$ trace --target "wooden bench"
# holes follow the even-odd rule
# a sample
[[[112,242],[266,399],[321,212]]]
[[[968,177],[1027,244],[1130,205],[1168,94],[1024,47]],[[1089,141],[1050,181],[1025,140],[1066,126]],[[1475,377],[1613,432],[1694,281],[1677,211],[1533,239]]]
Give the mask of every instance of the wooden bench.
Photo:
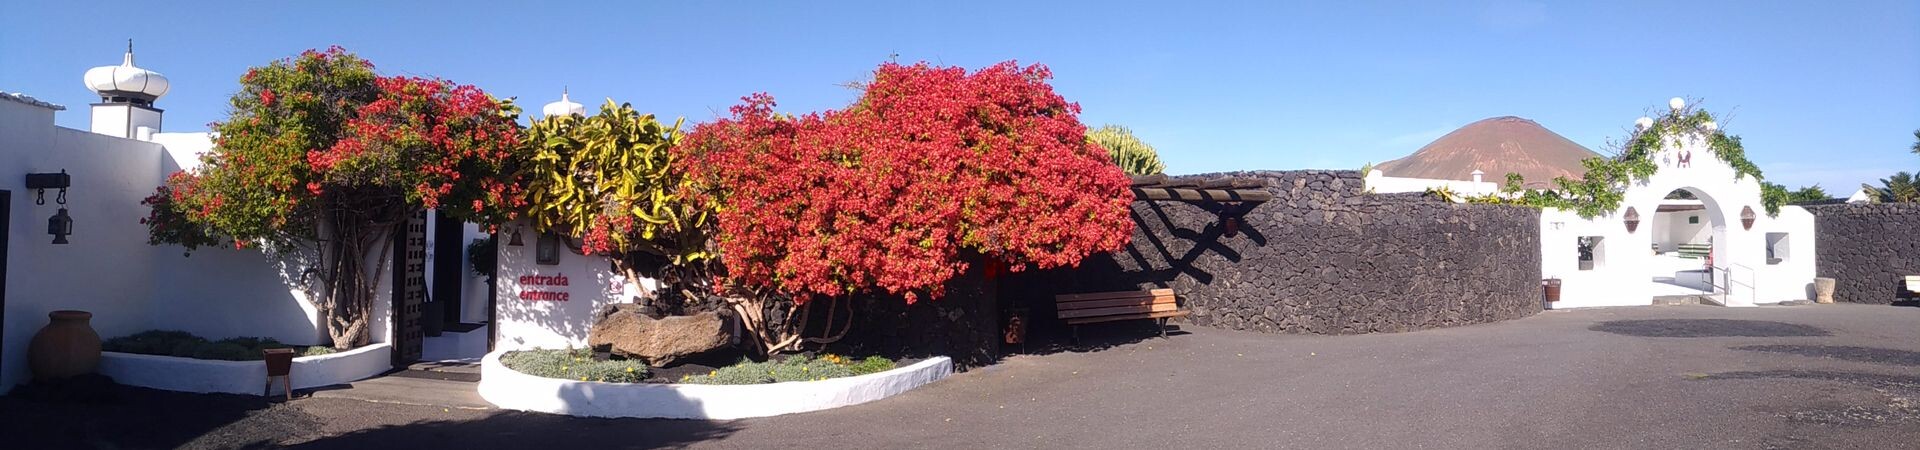
[[[1697,259],[1706,257],[1712,250],[1711,244],[1679,244],[1677,251],[1679,257]]]
[[[1111,321],[1145,319],[1156,320],[1160,328],[1160,337],[1166,337],[1166,323],[1169,318],[1185,316],[1191,312],[1179,306],[1177,297],[1172,289],[1153,289],[1142,291],[1128,291],[1063,294],[1055,296],[1057,316],[1072,326],[1074,344],[1079,342],[1078,325]]]
[[[1905,286],[1908,291],[1916,295],[1920,295],[1920,275],[1910,275],[1904,277]]]

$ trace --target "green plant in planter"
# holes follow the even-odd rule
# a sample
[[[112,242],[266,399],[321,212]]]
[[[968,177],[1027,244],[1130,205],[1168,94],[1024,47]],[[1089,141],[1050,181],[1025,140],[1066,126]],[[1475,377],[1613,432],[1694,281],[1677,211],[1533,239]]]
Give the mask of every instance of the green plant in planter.
[[[502,364],[513,370],[534,376],[581,381],[590,381],[620,383],[636,383],[644,381],[650,374],[649,367],[640,361],[630,360],[595,360],[589,350],[582,349],[554,350],[539,349],[509,352],[501,356]]]

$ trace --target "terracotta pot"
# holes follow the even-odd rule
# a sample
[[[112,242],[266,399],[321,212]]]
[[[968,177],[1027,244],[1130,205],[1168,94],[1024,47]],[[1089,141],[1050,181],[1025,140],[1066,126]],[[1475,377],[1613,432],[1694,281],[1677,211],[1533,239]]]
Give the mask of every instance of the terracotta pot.
[[[52,321],[32,337],[28,351],[30,369],[36,381],[45,381],[65,378],[95,372],[101,356],[101,341],[98,335],[90,326],[91,313],[84,311],[62,310],[48,313]]]
[[[1542,283],[1544,293],[1547,302],[1555,302],[1559,301],[1562,284],[1562,280],[1558,279],[1545,279]]]
[[[1815,292],[1816,296],[1815,301],[1818,303],[1834,303],[1833,295],[1836,285],[1836,280],[1832,278],[1822,277],[1816,277],[1814,281]]]

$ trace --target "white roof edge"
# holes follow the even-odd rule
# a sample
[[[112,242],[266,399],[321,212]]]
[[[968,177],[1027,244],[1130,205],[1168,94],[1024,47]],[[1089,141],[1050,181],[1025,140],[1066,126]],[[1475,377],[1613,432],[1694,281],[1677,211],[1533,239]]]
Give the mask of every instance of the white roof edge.
[[[67,110],[65,106],[40,100],[30,96],[20,93],[0,91],[0,98],[34,106],[46,108],[56,111],[62,111]]]

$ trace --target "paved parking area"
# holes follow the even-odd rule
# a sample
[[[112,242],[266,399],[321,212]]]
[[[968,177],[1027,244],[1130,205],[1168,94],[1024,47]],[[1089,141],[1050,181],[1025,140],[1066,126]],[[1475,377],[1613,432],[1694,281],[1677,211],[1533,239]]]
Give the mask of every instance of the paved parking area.
[[[120,448],[167,447],[470,448],[640,448],[670,446],[713,448],[1671,448],[1913,448],[1920,445],[1920,308],[1858,305],[1734,308],[1702,306],[1646,307],[1554,311],[1503,323],[1408,333],[1352,336],[1290,336],[1197,329],[1166,339],[1141,340],[1096,351],[1017,356],[887,400],[817,413],[735,421],[612,420],[317,398],[212,415],[218,420],[159,440],[120,435],[110,427],[63,435],[83,447]],[[0,430],[12,438],[39,419],[17,420],[33,403],[0,399]],[[155,404],[153,414],[188,414]]]

